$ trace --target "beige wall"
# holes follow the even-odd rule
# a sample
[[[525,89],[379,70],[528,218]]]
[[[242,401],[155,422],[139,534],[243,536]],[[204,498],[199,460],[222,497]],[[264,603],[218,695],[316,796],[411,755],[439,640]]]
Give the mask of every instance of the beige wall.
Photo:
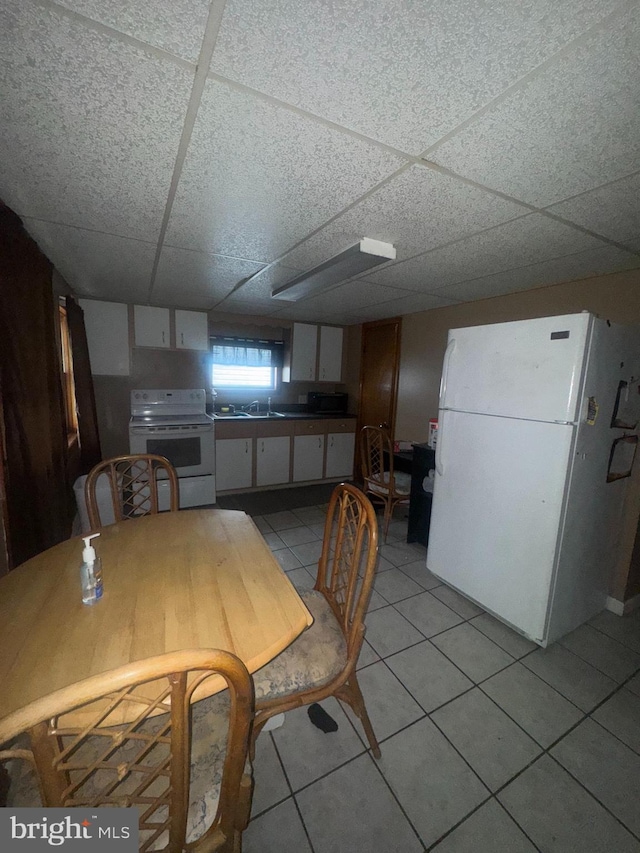
[[[396,426],[396,438],[418,441],[426,441],[429,418],[437,417],[439,384],[448,330],[453,328],[576,312],[586,310],[617,323],[640,325],[640,269],[578,281],[403,316],[399,395]]]
[[[505,296],[403,316],[399,395],[395,435],[397,439],[423,441],[427,439],[428,419],[437,416],[439,384],[448,330],[453,328],[577,312],[586,310],[617,323],[640,325],[640,270],[624,272],[517,293]],[[619,600],[640,591],[640,559],[633,559],[633,572],[629,573],[640,511],[640,464],[636,464],[633,477],[629,479],[626,510],[622,525],[616,573],[611,594]]]

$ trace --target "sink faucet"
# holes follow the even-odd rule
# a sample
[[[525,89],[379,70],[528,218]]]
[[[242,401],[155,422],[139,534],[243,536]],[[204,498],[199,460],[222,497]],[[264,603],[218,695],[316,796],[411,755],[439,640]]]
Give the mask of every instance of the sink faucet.
[[[252,408],[255,407],[255,409],[256,413],[259,409],[259,402],[258,400],[254,400],[249,404],[242,407],[243,411],[251,412]]]

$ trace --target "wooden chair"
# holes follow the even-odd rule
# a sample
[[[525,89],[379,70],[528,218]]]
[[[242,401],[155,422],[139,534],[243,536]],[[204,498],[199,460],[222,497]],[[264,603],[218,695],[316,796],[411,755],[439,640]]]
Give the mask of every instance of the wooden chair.
[[[177,511],[179,507],[179,489],[177,473],[169,460],[162,456],[151,454],[137,454],[114,457],[97,464],[90,472],[85,482],[85,497],[90,525],[92,529],[102,526],[96,495],[96,485],[100,476],[104,474],[109,482],[115,522],[159,512],[158,497],[158,474],[165,474],[169,485],[170,511]]]
[[[301,597],[314,617],[314,624],[276,658],[254,674],[256,697],[256,713],[252,749],[261,730],[270,717],[297,707],[318,702],[332,695],[348,704],[361,721],[373,753],[379,759],[380,751],[356,676],[356,666],[365,632],[364,620],[370,596],[376,568],[378,532],[375,513],[370,502],[360,490],[349,484],[342,483],[335,488],[330,500],[324,532],[323,544],[314,591],[301,593]]]
[[[231,653],[209,649],[175,651],[137,662],[81,681],[28,705],[0,722],[3,741],[18,737],[18,746],[0,752],[0,760],[10,760],[13,780],[9,805],[38,807],[113,806],[137,807],[140,812],[140,851],[162,850],[177,853],[187,850],[196,853],[241,853],[242,833],[249,821],[253,782],[248,755],[254,706],[253,682],[243,663]],[[191,704],[192,698],[206,679],[221,677],[229,689]],[[20,759],[29,762],[28,772],[19,775],[16,769],[25,768]]]
[[[393,447],[389,433],[385,428],[376,426],[364,426],[361,431],[360,440],[361,460],[364,483],[364,492],[370,496],[372,500],[381,502],[384,506],[383,536],[386,543],[389,525],[394,509],[397,505],[410,503],[411,476],[403,472],[394,472]]]

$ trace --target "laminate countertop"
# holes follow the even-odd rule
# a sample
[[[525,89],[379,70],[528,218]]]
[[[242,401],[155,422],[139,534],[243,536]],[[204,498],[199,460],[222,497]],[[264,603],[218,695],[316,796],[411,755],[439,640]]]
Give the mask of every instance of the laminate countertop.
[[[267,420],[271,421],[294,420],[317,420],[356,419],[356,414],[324,413],[276,412],[269,414],[267,412],[251,413],[245,413],[237,412],[233,413],[215,412],[213,414],[214,420],[237,421]]]

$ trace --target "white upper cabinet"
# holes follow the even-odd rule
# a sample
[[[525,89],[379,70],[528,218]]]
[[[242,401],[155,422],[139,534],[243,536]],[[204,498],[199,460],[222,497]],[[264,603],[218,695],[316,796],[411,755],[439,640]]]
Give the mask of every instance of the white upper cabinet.
[[[135,346],[140,346],[164,348],[170,348],[170,309],[164,308],[134,305]]]
[[[128,305],[119,303],[80,299],[79,304],[83,311],[92,375],[130,375]]]
[[[314,381],[316,377],[316,367],[317,351],[318,329],[317,325],[298,323],[294,323],[291,356],[291,381]]]
[[[318,326],[314,324],[294,323],[291,353],[291,365],[290,380],[295,381],[310,381],[341,382],[342,364],[343,332],[342,327],[326,326]]]
[[[320,348],[318,366],[318,381],[340,382],[342,377],[342,363],[343,329],[340,327],[328,326],[320,326]]]
[[[176,349],[183,349],[207,350],[209,346],[208,331],[208,318],[207,313],[175,309],[175,321]]]

